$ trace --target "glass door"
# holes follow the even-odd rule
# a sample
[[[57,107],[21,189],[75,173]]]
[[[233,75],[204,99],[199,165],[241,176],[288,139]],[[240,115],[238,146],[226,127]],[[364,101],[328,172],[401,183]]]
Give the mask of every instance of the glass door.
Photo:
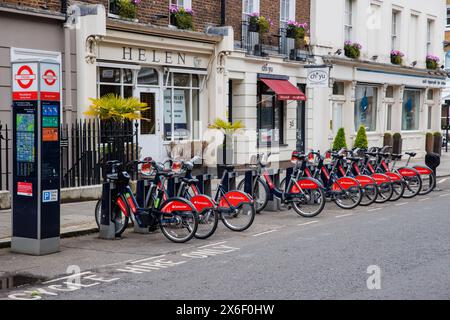
[[[160,105],[159,90],[152,88],[140,88],[138,87],[134,95],[142,102],[147,104],[148,109],[142,112],[142,116],[144,119],[139,120],[139,145],[142,149],[140,155],[141,159],[149,156],[158,161],[162,160],[162,139],[160,115]]]

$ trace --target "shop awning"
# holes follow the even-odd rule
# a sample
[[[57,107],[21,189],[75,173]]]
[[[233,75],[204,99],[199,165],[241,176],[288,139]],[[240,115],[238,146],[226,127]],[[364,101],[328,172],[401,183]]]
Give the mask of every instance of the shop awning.
[[[261,78],[260,80],[266,84],[270,88],[275,92],[278,100],[298,100],[305,101],[306,99],[305,94],[287,80],[281,80],[269,79]]]

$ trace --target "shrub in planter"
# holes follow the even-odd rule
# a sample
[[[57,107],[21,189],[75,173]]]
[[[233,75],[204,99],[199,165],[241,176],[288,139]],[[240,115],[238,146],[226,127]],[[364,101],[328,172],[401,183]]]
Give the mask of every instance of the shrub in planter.
[[[440,58],[436,56],[432,55],[427,55],[426,58],[426,65],[427,69],[433,70],[437,69]]]
[[[401,154],[402,152],[402,141],[401,134],[399,133],[394,133],[393,138],[393,153],[396,154]]]
[[[344,52],[345,56],[354,59],[356,59],[360,57],[360,53],[362,46],[358,43],[353,43],[350,41],[346,41],[344,44]]]
[[[433,134],[431,132],[427,132],[426,134],[425,145],[425,151],[428,153],[433,152],[433,151],[434,145],[433,147],[434,141]]]
[[[249,20],[249,31],[254,32],[259,32],[261,36],[262,35],[268,32],[270,28],[273,24],[272,20],[261,15],[257,12],[255,12],[250,15]]]
[[[171,4],[169,8],[171,23],[171,24],[176,26],[178,29],[187,30],[193,30],[194,28],[193,19],[194,13],[192,9],[186,9],[182,7],[178,7],[177,5]]]
[[[116,5],[118,9],[118,13],[121,18],[130,19],[135,19],[137,15],[137,6],[142,1],[138,0],[116,0]]]
[[[442,143],[442,136],[441,132],[435,132],[433,135],[434,139],[433,148],[433,152],[438,154],[441,155]]]
[[[287,23],[286,30],[286,36],[287,38],[300,39],[304,39],[306,35],[307,31],[308,24],[306,23],[299,23],[295,21],[291,20],[290,19]]]
[[[347,146],[344,128],[340,128],[337,133],[333,143],[332,149],[336,151],[338,151],[343,148],[347,148]]]
[[[397,65],[401,65],[403,61],[404,53],[398,50],[392,50],[390,53],[391,63]]]
[[[383,140],[383,144],[384,146],[388,146],[392,147],[393,145],[393,138],[391,133],[387,132],[385,133],[384,134]]]
[[[368,141],[365,127],[362,124],[358,130],[354,143],[354,147],[357,148],[367,149],[368,147]]]

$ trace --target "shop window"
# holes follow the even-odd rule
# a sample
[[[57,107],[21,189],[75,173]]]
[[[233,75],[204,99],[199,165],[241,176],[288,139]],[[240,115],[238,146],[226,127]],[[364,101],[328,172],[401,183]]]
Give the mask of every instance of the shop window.
[[[345,86],[344,82],[339,82],[335,81],[333,85],[333,95],[338,95],[343,96],[345,93]]]
[[[263,145],[283,144],[284,119],[284,105],[283,101],[277,100],[274,92],[262,82],[258,82],[258,94],[257,117],[258,143],[260,146]]]
[[[392,129],[392,112],[393,106],[392,104],[388,104],[387,107],[387,112],[386,129],[387,131],[391,131]]]
[[[137,77],[137,81],[138,85],[153,85],[157,86],[159,83],[158,77],[158,73],[155,69],[151,68],[144,67],[139,70]]]
[[[131,69],[127,69],[104,67],[98,67],[98,81],[97,85],[98,89],[98,97],[102,97],[106,94],[112,93],[125,98],[132,97],[133,95],[133,72]]]
[[[394,87],[392,86],[388,86],[386,89],[386,98],[394,98]]]
[[[365,127],[367,131],[376,131],[376,114],[378,99],[377,100],[378,89],[377,87],[364,85],[357,85],[356,88],[355,97],[356,97],[354,109],[354,115],[355,131],[357,131],[362,124]]]
[[[427,125],[427,129],[432,129],[432,106],[430,105],[428,106]]]
[[[197,75],[177,73],[169,77],[170,81],[167,88],[164,92],[164,134],[165,140],[172,141],[176,140],[199,139],[199,125],[200,115],[199,98],[198,77]]]
[[[100,67],[99,70],[99,76],[100,82],[107,83],[119,83],[121,82],[120,77],[120,70],[122,69],[116,68],[112,68]]]
[[[402,130],[419,130],[420,96],[420,91],[413,89],[405,89],[404,94],[403,100],[402,115]]]

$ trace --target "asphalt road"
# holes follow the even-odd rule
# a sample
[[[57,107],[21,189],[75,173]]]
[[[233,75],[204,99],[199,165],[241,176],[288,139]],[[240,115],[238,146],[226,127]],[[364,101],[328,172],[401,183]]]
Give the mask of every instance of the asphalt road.
[[[450,299],[450,180],[439,185],[442,190],[425,196],[345,211],[328,202],[326,211],[314,219],[304,219],[292,212],[265,212],[257,216],[254,226],[242,233],[234,233],[221,226],[217,234],[207,241],[194,240],[182,245],[171,243],[158,232],[148,235],[134,234],[130,229],[123,239],[114,241],[100,240],[94,235],[62,240],[62,252],[44,257],[34,257],[12,254],[7,250],[0,250],[0,277],[17,273],[41,277],[42,282],[9,290],[0,290],[0,298],[33,299],[278,299]],[[377,288],[369,290],[367,283],[368,277],[377,281],[369,283]],[[67,270],[70,265],[78,266]]]

